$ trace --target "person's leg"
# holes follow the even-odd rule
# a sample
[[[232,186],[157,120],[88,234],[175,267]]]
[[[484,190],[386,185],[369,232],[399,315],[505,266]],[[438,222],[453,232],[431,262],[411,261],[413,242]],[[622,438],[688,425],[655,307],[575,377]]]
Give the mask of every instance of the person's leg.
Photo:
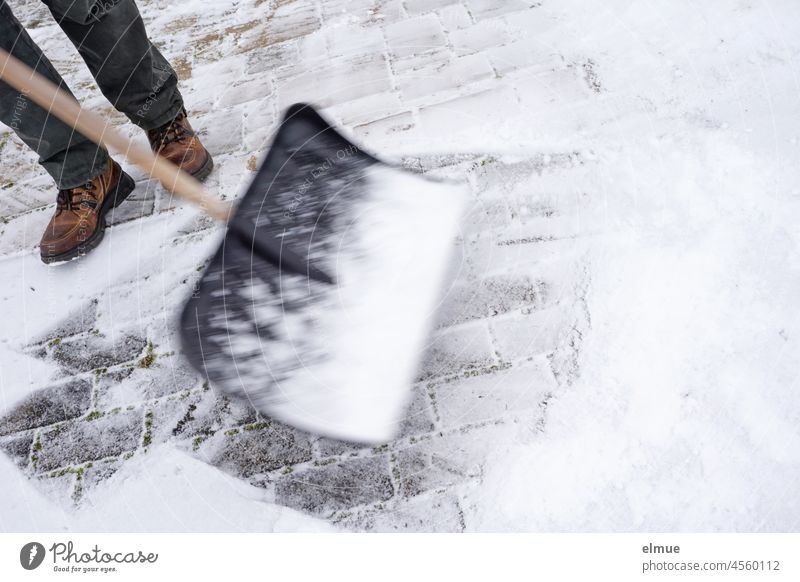
[[[64,31],[77,48],[96,80],[99,87],[115,108],[127,115],[132,122],[146,130],[153,150],[199,180],[205,179],[213,168],[213,159],[197,137],[188,120],[181,95],[177,87],[177,74],[150,40],[134,0],[44,0]]]
[[[109,158],[107,152],[51,115],[44,109],[35,104],[30,98],[0,81],[0,121],[15,131],[19,138],[39,155],[39,162],[55,181],[58,188],[62,190],[73,188],[86,183],[104,171],[108,164]],[[0,46],[64,90],[69,91],[65,83],[13,14],[5,0],[0,0]]]
[[[160,127],[176,118],[183,108],[183,101],[177,86],[177,75],[165,58],[149,40],[141,17],[134,0],[43,0],[61,27],[80,53],[97,82],[99,88],[114,107],[123,113],[135,124],[146,130]]]

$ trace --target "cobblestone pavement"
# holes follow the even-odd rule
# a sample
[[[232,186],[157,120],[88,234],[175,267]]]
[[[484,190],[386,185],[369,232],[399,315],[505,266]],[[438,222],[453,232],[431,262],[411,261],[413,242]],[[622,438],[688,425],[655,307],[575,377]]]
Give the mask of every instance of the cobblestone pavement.
[[[415,397],[399,438],[381,447],[365,448],[308,435],[270,420],[215,394],[180,358],[172,320],[220,230],[179,204],[134,168],[138,191],[113,217],[108,241],[127,232],[128,240],[159,239],[157,261],[139,261],[129,270],[108,271],[101,289],[83,295],[62,287],[91,276],[83,270],[60,282],[53,270],[36,271],[38,237],[54,204],[53,188],[28,151],[9,133],[0,134],[3,161],[0,203],[0,277],[26,272],[25,282],[3,288],[0,302],[11,302],[19,291],[64,296],[49,325],[11,348],[55,367],[59,373],[0,420],[0,445],[27,474],[37,476],[63,504],[90,504],[93,489],[136,455],[146,455],[152,446],[168,441],[228,473],[267,489],[275,503],[302,510],[353,530],[464,530],[464,492],[480,486],[483,459],[493,450],[519,438],[535,438],[546,424],[548,400],[569,385],[576,372],[582,334],[590,322],[583,298],[589,281],[581,259],[589,237],[580,223],[583,200],[593,189],[594,158],[589,150],[568,147],[566,140],[538,140],[563,128],[558,115],[540,116],[536,105],[560,99],[559,110],[574,123],[574,107],[603,100],[604,85],[593,58],[551,53],[547,43],[558,17],[537,1],[451,0],[253,0],[211,4],[201,15],[180,4],[157,0],[138,1],[151,35],[179,72],[193,123],[214,155],[217,168],[209,181],[210,190],[230,199],[246,184],[283,108],[296,101],[313,101],[367,147],[432,175],[468,180],[473,200],[458,245],[461,257],[415,386]],[[40,3],[27,2],[14,9],[87,107],[105,113],[120,129],[143,141],[144,136],[102,98],[77,56]],[[168,271],[172,256],[189,266],[175,275]]]

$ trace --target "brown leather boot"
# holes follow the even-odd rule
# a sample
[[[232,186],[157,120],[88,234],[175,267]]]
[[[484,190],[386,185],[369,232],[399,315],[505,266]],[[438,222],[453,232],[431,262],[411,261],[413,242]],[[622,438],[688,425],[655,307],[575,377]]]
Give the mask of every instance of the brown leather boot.
[[[40,251],[42,262],[53,263],[65,261],[81,256],[98,245],[104,236],[106,213],[124,200],[135,188],[135,181],[124,172],[116,162],[110,159],[107,167],[100,175],[83,185],[72,189],[58,191],[56,212],[49,222],[40,242]]]
[[[209,175],[213,168],[213,161],[211,156],[201,143],[188,121],[186,110],[182,109],[176,118],[160,127],[146,131],[152,150],[167,159],[199,180],[203,180]]]

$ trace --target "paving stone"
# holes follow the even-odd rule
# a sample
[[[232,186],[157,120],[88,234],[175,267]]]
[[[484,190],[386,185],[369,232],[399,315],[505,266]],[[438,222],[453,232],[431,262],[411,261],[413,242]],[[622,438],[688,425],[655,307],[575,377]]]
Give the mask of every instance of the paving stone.
[[[240,151],[242,147],[243,115],[242,106],[235,106],[225,109],[216,109],[209,113],[195,117],[192,121],[193,127],[201,138],[204,145],[213,156]]]
[[[465,0],[468,7],[473,16],[477,19],[489,18],[512,12],[523,11],[542,4],[541,0],[504,0],[500,2],[496,0]]]
[[[278,127],[279,121],[270,99],[260,101],[248,107],[244,114],[243,128],[244,144],[248,159],[256,153],[267,149]],[[240,180],[242,177],[241,168],[238,173]],[[232,190],[239,191],[238,185]]]
[[[511,220],[511,216],[506,199],[489,199],[479,198],[470,205],[466,213],[460,233],[461,236],[468,236],[477,233],[483,233],[489,230],[503,228],[507,226]]]
[[[434,390],[437,407],[443,428],[494,420],[528,410],[537,410],[541,402],[558,389],[547,358],[541,357],[529,363],[507,369],[500,369],[494,373],[477,375],[459,381],[437,385]]]
[[[457,143],[460,132],[474,132],[476,128],[484,127],[498,137],[509,133],[513,119],[523,112],[516,95],[511,88],[504,89],[484,91],[480,93],[454,99],[434,105],[424,107],[420,109],[417,117],[420,128],[426,136],[441,140],[446,144]]]
[[[408,499],[399,498],[391,500],[378,509],[368,509],[355,512],[343,512],[343,516],[334,518],[334,523],[348,530],[382,533],[407,532],[440,533],[462,532],[464,528],[464,517],[457,497],[449,492],[436,492],[429,495]]]
[[[443,300],[438,317],[439,328],[506,313],[523,308],[541,308],[547,303],[548,285],[545,281],[536,279],[523,275],[505,275],[503,276],[490,276],[474,284],[459,284],[450,288]]]
[[[362,444],[343,441],[323,437],[317,440],[316,445],[319,452],[319,456],[322,458],[337,456],[353,455],[370,449],[370,447],[366,447]]]
[[[357,126],[353,129],[357,138],[365,140],[373,140],[377,142],[382,138],[387,138],[397,142],[397,136],[411,129],[415,126],[415,120],[411,113],[406,112],[392,116],[369,123]]]
[[[526,74],[541,74],[563,68],[564,62],[560,57],[550,54],[547,44],[540,38],[533,36],[510,42],[502,46],[489,47],[484,53],[489,59],[493,67],[501,76],[521,69],[526,69]],[[508,35],[514,34],[512,28]]]
[[[153,190],[145,186],[145,190],[150,194],[143,198],[133,198],[129,197],[124,203],[108,212],[106,216],[106,221],[108,226],[112,226],[133,220],[144,218],[153,214],[155,207],[155,198]]]
[[[473,24],[473,22],[469,12],[463,4],[459,3],[457,4],[448,4],[439,9],[438,14],[445,30],[449,32],[469,27]]]
[[[315,4],[302,0],[278,4],[269,14],[266,30],[260,39],[259,46],[267,46],[303,36],[311,33],[319,29],[321,24]]]
[[[334,104],[364,97],[372,94],[390,91],[393,87],[387,64],[383,55],[365,55],[344,59],[331,60],[322,68],[307,71],[290,79],[279,82],[277,86],[279,98],[280,108],[284,109],[292,104],[312,100],[320,107],[327,107]]]
[[[93,462],[91,467],[84,472],[82,476],[82,485],[84,490],[90,489],[95,487],[115,474],[122,466],[124,462],[121,458],[111,458]]]
[[[379,93],[335,105],[325,110],[325,114],[330,115],[339,120],[343,125],[351,127],[387,118],[402,112],[405,108],[396,93]]]
[[[33,433],[25,433],[27,434],[15,435],[0,439],[0,449],[11,458],[18,467],[22,469],[27,468],[31,454],[31,448],[34,438]]]
[[[1,191],[5,207],[3,215],[10,217],[16,214],[38,210],[40,213],[30,215],[31,220],[38,221],[43,229],[49,220],[52,207],[54,211],[57,191],[53,182],[49,175],[43,173],[40,166],[34,162],[35,158],[28,150],[22,150],[25,146],[14,141],[12,147],[20,150],[20,154],[24,151],[26,155],[21,157],[31,156],[31,160],[19,163],[14,168],[4,166],[4,170],[8,175],[15,176],[15,182],[6,181]],[[8,144],[4,149],[4,160],[12,157],[9,152],[5,152],[9,148]]]
[[[71,419],[82,415],[89,409],[92,385],[89,380],[75,380],[64,384],[43,389],[29,395],[12,410],[0,419],[0,435],[6,435],[16,432],[41,427]]]
[[[386,49],[384,37],[380,28],[376,27],[365,28],[359,24],[345,26],[339,26],[328,29],[324,35],[329,53],[332,58],[349,57],[368,54],[383,53]]]
[[[483,466],[489,456],[496,452],[498,443],[507,441],[509,432],[516,431],[515,427],[504,424],[487,423],[483,425],[438,433],[391,453],[393,471],[398,487],[398,492],[402,498],[410,498],[427,492],[445,490],[480,478]]]
[[[250,78],[240,80],[225,90],[218,98],[217,105],[220,107],[229,107],[256,100],[261,100],[269,96],[273,90],[272,80],[268,75],[256,74]]]
[[[42,450],[39,452],[38,471],[45,472],[65,466],[79,464],[119,455],[127,451],[132,451],[139,446],[143,429],[143,414],[141,408],[131,411],[124,411],[114,414],[108,413],[92,420],[83,418],[43,431],[41,435]]]
[[[277,44],[273,44],[255,51],[249,52],[246,60],[245,71],[248,75],[261,74],[271,74],[279,69],[283,67],[292,67],[293,69],[300,59],[298,48],[299,44],[298,40],[291,40]]]
[[[385,30],[386,38],[392,54],[396,58],[402,58],[429,52],[446,45],[446,38],[439,19],[434,15],[430,15],[409,19],[387,26]]]
[[[466,28],[458,30],[450,31],[449,36],[450,44],[457,55],[468,55],[476,53],[492,47],[497,47],[509,42],[510,38],[504,21],[500,20],[485,20]]]
[[[406,103],[428,103],[437,100],[437,95],[446,91],[465,91],[468,86],[483,81],[494,78],[495,74],[487,58],[482,55],[473,55],[466,57],[458,58],[446,64],[422,68],[398,76],[398,88],[403,98]]]
[[[435,412],[433,407],[433,403],[427,391],[427,387],[417,386],[414,389],[411,401],[404,415],[398,435],[398,438],[406,438],[430,432],[434,429]]]
[[[234,434],[219,433],[204,448],[210,458],[211,464],[240,477],[248,477],[310,460],[312,456],[310,438],[304,433],[273,421],[266,421],[243,427]]]
[[[63,311],[58,311],[52,314],[52,320],[56,322],[46,333],[32,338],[31,344],[50,342],[59,342],[63,338],[82,333],[89,332],[94,328],[97,318],[98,299],[91,299],[69,312],[65,315]]]
[[[422,14],[453,4],[454,0],[405,0],[406,9],[410,15],[417,15]]]
[[[451,330],[439,330],[432,335],[418,376],[419,380],[435,377],[457,374],[464,371],[488,366],[495,363],[494,351],[486,325],[483,322]]]
[[[149,367],[138,367],[144,365],[141,360],[136,367],[110,371],[99,375],[96,393],[97,407],[102,410],[132,404],[197,388],[200,382],[200,378],[193,368],[180,357],[158,357]]]
[[[504,319],[490,323],[491,330],[500,356],[504,361],[513,361],[553,352],[558,347],[561,336],[565,333],[565,326],[569,320],[568,316],[563,307],[558,306],[549,309],[538,311],[517,317]]]
[[[84,337],[60,341],[57,345],[49,347],[49,357],[68,371],[73,373],[84,372],[100,368],[107,368],[136,359],[142,354],[147,342],[141,338],[133,336],[125,336],[119,341],[111,345],[106,338],[95,335],[91,335]]]
[[[308,468],[281,478],[275,485],[275,497],[276,503],[314,514],[325,515],[335,511],[387,500],[393,496],[394,492],[389,472],[388,462],[384,455],[368,458],[354,459],[317,468]]]
[[[481,278],[497,274],[512,272],[532,272],[546,268],[550,265],[567,262],[576,258],[587,248],[586,242],[575,239],[562,239],[551,241],[524,240],[508,244],[498,244],[499,242],[508,243],[506,238],[495,236],[483,236],[472,238],[464,243],[468,247],[465,251],[465,269],[471,277]],[[543,298],[542,307],[552,304],[559,299],[559,292],[555,291]]]
[[[320,3],[323,17],[326,20],[332,19],[337,20],[342,18],[350,20],[358,20],[371,12],[375,5],[375,0],[328,0]]]
[[[190,394],[183,394],[164,399],[151,407],[154,414],[152,439],[154,443],[164,442],[172,438],[191,439],[198,437],[206,438],[223,429],[228,429],[243,425],[251,425],[263,420],[251,406],[238,401],[232,401],[225,397],[217,395],[212,389]]]
[[[434,488],[449,487],[461,482],[469,478],[478,476],[479,465],[473,466],[473,475],[465,468],[458,458],[454,459],[448,459],[432,450],[426,442],[424,445],[417,445],[397,452],[394,456],[394,465],[397,477],[400,496],[411,497]]]

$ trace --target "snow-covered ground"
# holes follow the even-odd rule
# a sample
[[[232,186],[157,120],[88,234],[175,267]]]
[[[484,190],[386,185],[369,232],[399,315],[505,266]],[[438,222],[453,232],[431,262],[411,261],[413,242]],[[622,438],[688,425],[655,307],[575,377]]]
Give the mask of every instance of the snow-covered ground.
[[[140,1],[151,34],[181,73],[186,101],[218,164],[209,187],[230,198],[249,180],[248,161],[264,151],[281,109],[293,101],[314,101],[368,148],[438,175],[468,180],[474,200],[459,241],[462,259],[416,385],[417,396],[398,440],[373,450],[314,438],[264,421],[196,385],[175,352],[173,318],[220,233],[132,169],[139,182],[136,200],[123,206],[101,248],[79,262],[53,270],[38,263],[36,245],[55,193],[16,138],[2,137],[0,172],[0,300],[5,318],[0,329],[0,443],[21,470],[0,466],[4,489],[15,491],[0,505],[0,527],[6,530],[93,529],[105,515],[121,530],[287,530],[331,527],[377,530],[682,531],[797,531],[800,520],[800,398],[797,394],[800,319],[795,304],[800,292],[800,4],[794,1],[671,1],[381,0],[192,2]],[[25,1],[14,8],[84,102],[143,140],[98,94],[87,73],[39,3]],[[157,356],[155,367],[138,366],[149,350]]]

